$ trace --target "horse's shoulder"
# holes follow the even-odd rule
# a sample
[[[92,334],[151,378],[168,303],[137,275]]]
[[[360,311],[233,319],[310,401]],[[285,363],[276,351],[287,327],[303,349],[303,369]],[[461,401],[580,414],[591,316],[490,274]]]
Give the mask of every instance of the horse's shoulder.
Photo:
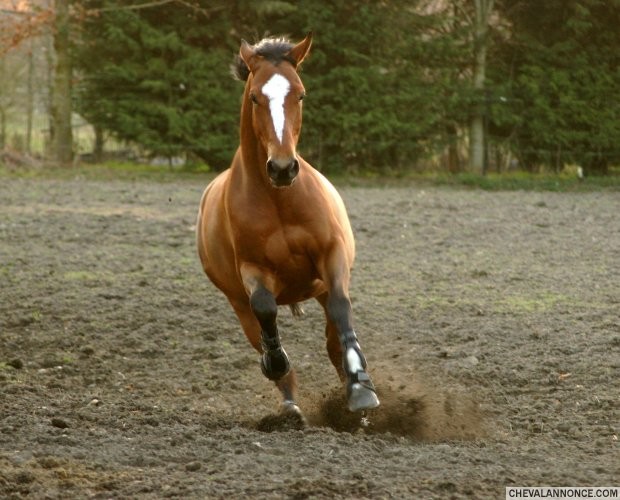
[[[333,184],[320,172],[310,166],[309,172],[313,181],[329,202],[333,205],[340,211],[346,212],[342,198],[340,194]]]

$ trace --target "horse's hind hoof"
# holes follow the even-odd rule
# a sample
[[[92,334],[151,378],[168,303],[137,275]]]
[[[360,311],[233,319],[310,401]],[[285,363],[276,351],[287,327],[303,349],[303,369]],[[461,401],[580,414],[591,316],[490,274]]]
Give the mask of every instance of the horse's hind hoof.
[[[286,414],[290,413],[293,414],[297,414],[301,415],[302,414],[300,409],[298,405],[293,401],[289,400],[285,400],[280,404],[280,409],[281,413]]]
[[[353,384],[349,387],[348,396],[348,407],[351,412],[354,412],[373,409],[378,407],[380,403],[375,391],[358,382]]]
[[[307,425],[306,421],[299,408],[293,401],[284,401],[280,407],[280,411],[276,414],[269,415],[263,418],[258,422],[257,429],[262,432],[280,432],[294,430],[303,430]]]
[[[280,432],[294,430],[304,430],[307,426],[307,422],[298,406],[293,401],[285,400],[280,404],[280,411],[276,414],[267,415],[260,420],[257,425],[257,430],[264,432]]]

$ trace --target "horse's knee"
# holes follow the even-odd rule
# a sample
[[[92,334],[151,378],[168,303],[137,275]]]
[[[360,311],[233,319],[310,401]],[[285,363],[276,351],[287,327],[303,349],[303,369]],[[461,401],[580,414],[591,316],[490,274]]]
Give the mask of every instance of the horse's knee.
[[[250,298],[250,305],[253,312],[261,325],[262,328],[265,329],[265,325],[274,323],[277,315],[277,306],[275,298],[272,293],[265,288],[261,286],[253,292]]]

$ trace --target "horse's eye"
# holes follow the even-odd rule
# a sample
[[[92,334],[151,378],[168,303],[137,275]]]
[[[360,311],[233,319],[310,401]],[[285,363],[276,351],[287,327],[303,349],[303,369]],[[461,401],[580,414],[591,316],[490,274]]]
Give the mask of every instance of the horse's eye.
[[[258,102],[256,95],[253,93],[251,93],[250,96],[251,101],[255,104],[259,103]]]
[[[302,101],[305,97],[305,93],[301,93],[303,94],[300,94],[299,99],[299,101]]]

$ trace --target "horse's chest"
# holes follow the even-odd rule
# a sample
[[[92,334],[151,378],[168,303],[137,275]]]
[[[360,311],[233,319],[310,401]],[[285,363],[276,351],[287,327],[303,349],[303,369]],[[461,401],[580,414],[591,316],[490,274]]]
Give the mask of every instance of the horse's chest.
[[[318,257],[324,250],[321,241],[325,239],[320,230],[316,229],[312,224],[285,224],[272,225],[258,221],[237,233],[238,237],[235,246],[235,251],[239,267],[244,264],[259,270],[266,282],[270,284],[272,290],[277,293],[277,300],[287,302],[304,300],[316,294],[320,279],[319,272],[316,266]]]
[[[264,241],[264,257],[267,263],[279,274],[284,273],[288,271],[300,275],[306,274],[313,271],[313,264],[311,256],[313,252],[314,241],[310,234],[302,228],[297,226],[286,226],[281,229],[275,231],[267,236]]]

